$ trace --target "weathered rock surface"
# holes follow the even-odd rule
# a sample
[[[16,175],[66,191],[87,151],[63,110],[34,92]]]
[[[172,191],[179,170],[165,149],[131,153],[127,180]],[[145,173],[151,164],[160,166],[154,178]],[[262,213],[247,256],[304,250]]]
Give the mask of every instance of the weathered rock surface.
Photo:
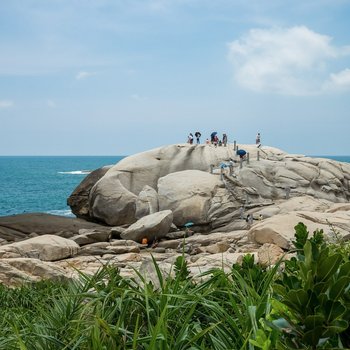
[[[95,273],[104,263],[119,267],[123,276],[135,277],[135,269],[155,277],[151,262],[153,257],[159,264],[164,273],[171,273],[176,257],[184,255],[189,264],[190,272],[195,275],[213,268],[230,269],[233,263],[240,262],[247,253],[254,254],[256,261],[267,266],[276,262],[290,247],[295,232],[294,227],[299,222],[305,223],[311,233],[317,229],[323,229],[327,236],[332,237],[336,231],[339,238],[350,239],[350,164],[295,155],[289,155],[277,149],[268,147],[258,148],[254,145],[239,145],[250,153],[250,162],[244,161],[241,167],[232,147],[221,147],[181,145],[171,145],[126,158],[102,175],[90,176],[80,190],[75,193],[72,207],[76,214],[94,221],[100,221],[115,227],[100,225],[78,219],[58,217],[45,214],[27,214],[0,218],[0,280],[8,284],[39,279],[40,273],[51,278],[62,276],[73,277],[77,275],[76,269],[89,273]],[[63,259],[50,263],[38,260],[45,258],[46,243],[39,248],[29,242],[26,249],[6,243],[31,238],[40,241],[45,233],[67,238],[75,246],[70,256],[47,254],[52,259]],[[21,259],[28,262],[28,271],[23,267],[14,270],[8,265],[24,257],[37,259]],[[189,222],[195,223],[188,230],[183,226]],[[139,244],[143,238],[147,238],[149,244]],[[50,273],[52,264],[58,268]],[[222,163],[233,167],[221,167]],[[254,220],[246,220],[248,214]]]
[[[79,249],[79,245],[70,239],[66,239],[62,237],[51,235],[42,235],[42,236],[31,238],[24,241],[14,243],[0,247],[0,257],[31,257],[46,261],[54,261],[63,259],[74,256],[78,253]]]
[[[227,161],[235,155],[231,147],[225,147],[215,148],[203,145],[197,146],[190,146],[186,144],[172,145],[156,149],[125,158],[108,171],[95,185],[91,190],[89,199],[90,205],[90,215],[94,218],[105,222],[110,225],[115,225],[130,224],[136,221],[136,204],[139,195],[143,188],[147,185],[155,189],[157,188],[158,179],[172,173],[187,170],[193,170],[210,171],[210,164],[217,164],[223,161]]]
[[[110,225],[132,224],[139,218],[155,210],[159,198],[159,210],[174,210],[174,222],[183,225],[186,220],[204,222],[215,230],[228,225],[227,230],[247,228],[235,219],[240,217],[239,209],[243,204],[245,208],[269,207],[273,202],[288,198],[307,195],[319,200],[325,199],[334,202],[347,202],[350,198],[350,164],[337,162],[327,159],[306,157],[301,155],[289,155],[278,149],[269,147],[258,148],[254,145],[241,145],[250,155],[249,163],[244,161],[242,169],[239,165],[239,159],[231,147],[213,147],[206,145],[195,146],[186,144],[167,146],[125,158],[109,170],[91,189],[89,199],[90,216],[92,220],[100,220]],[[200,171],[208,175],[213,164],[214,168],[212,177],[216,177],[216,180],[204,181],[205,176],[194,175]],[[221,173],[220,167],[222,163],[233,165],[232,173],[225,167]],[[193,216],[185,209],[192,205]],[[259,162],[256,158],[259,151]],[[174,186],[181,191],[175,191]],[[267,209],[267,213],[274,214]],[[198,182],[194,183],[197,176]]]
[[[230,193],[225,188],[223,183],[218,176],[203,171],[195,170],[187,170],[173,173],[159,179],[158,184],[159,206],[160,210],[172,210],[174,217],[174,224],[178,226],[183,226],[188,222],[192,221],[197,225],[208,225],[212,221],[212,217],[218,202],[221,211],[228,209],[223,207],[224,203],[222,196],[230,197]],[[229,204],[230,208],[233,206]]]
[[[168,233],[173,220],[173,214],[171,210],[164,210],[144,217],[139,220],[134,224],[132,225],[121,234],[121,238],[129,240],[133,240],[140,243],[144,237],[150,242],[157,240],[163,237]]]
[[[273,244],[268,243],[264,243],[259,249],[257,253],[258,253],[258,256],[259,264],[263,266],[270,266],[276,264],[284,255],[285,254],[283,250],[278,246]]]
[[[81,246],[98,242],[106,242],[109,240],[111,233],[105,229],[101,231],[102,230],[94,229],[80,229],[78,235],[71,237],[71,239]]]
[[[91,219],[89,212],[89,203],[88,199],[91,189],[99,179],[103,177],[106,173],[112,166],[104,166],[104,167],[97,169],[92,172],[86,177],[84,179],[68,198],[66,203],[71,207],[72,211],[77,217],[82,218],[87,220]]]
[[[260,244],[269,243],[275,244],[284,249],[289,249],[295,233],[295,227],[297,223],[302,222],[307,226],[309,232],[311,233],[318,229],[323,230],[325,235],[329,237],[333,236],[335,231],[341,237],[346,240],[350,239],[350,211],[348,210],[344,211],[338,210],[334,212],[330,208],[330,212],[297,211],[286,213],[278,214],[272,217],[257,223],[253,225],[249,231],[249,235],[250,239]]]
[[[80,229],[87,229],[111,230],[108,227],[76,218],[66,217],[42,213],[29,213],[27,214],[23,214],[0,217],[0,238],[4,239],[9,242],[26,239],[31,234],[35,232],[38,235],[50,234],[61,235],[66,235],[71,238],[73,235],[78,234]]]
[[[61,267],[57,266],[53,263],[43,262],[37,259],[25,258],[19,258],[15,259],[0,259],[0,283],[9,286],[19,286],[24,283],[33,282],[37,282],[44,279],[50,280],[54,280],[59,281],[67,279],[67,271]]]
[[[141,192],[140,192],[136,201],[136,210],[135,217],[138,219],[142,218],[142,217],[159,211],[158,195],[156,190],[150,186],[146,185]]]

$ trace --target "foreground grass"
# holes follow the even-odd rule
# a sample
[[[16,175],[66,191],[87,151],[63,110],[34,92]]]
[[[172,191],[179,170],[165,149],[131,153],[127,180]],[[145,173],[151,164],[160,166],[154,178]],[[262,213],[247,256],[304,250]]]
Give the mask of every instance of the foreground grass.
[[[3,315],[0,321],[0,349],[42,350],[81,349],[107,350],[112,349],[256,349],[344,349],[350,347],[349,335],[350,305],[350,267],[348,246],[326,245],[321,232],[316,232],[310,239],[305,227],[298,224],[296,238],[297,257],[283,266],[279,264],[273,268],[266,269],[255,264],[252,256],[246,256],[242,265],[234,265],[230,273],[217,269],[207,272],[198,283],[190,277],[184,258],[180,256],[174,266],[174,277],[163,277],[155,261],[154,265],[157,272],[160,287],[156,287],[139,275],[137,281],[121,277],[118,270],[110,266],[106,266],[93,276],[81,275],[81,280],[63,284],[44,282],[15,289],[0,286],[0,307]]]

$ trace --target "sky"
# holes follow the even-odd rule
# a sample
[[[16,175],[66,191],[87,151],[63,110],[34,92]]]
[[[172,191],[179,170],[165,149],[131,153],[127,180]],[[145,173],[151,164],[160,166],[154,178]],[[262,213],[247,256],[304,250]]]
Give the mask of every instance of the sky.
[[[290,153],[313,155],[350,155],[350,0],[82,0],[12,0],[0,2],[0,155],[128,155],[169,144],[186,142],[188,134],[201,131],[203,143],[211,132],[227,133],[229,142],[254,143],[257,132],[261,133],[262,145],[276,147]]]

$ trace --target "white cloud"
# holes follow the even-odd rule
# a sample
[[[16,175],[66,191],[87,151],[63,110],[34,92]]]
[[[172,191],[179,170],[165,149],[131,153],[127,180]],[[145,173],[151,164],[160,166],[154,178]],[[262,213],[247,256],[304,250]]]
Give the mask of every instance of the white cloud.
[[[10,108],[14,106],[14,105],[13,101],[5,100],[0,100],[0,108]]]
[[[234,68],[234,78],[238,84],[250,90],[270,92],[289,95],[300,95],[317,94],[325,91],[324,84],[330,74],[328,65],[331,61],[350,54],[349,47],[338,47],[331,45],[332,39],[328,36],[317,33],[304,26],[298,26],[285,29],[278,28],[270,29],[253,29],[244,37],[229,43],[229,59]],[[335,75],[330,75],[334,80],[345,78]]]
[[[92,76],[96,75],[96,73],[94,72],[81,71],[76,75],[76,79],[79,80],[85,79]]]
[[[350,69],[347,68],[337,73],[331,74],[330,77],[329,81],[327,81],[325,85],[325,89],[330,90],[349,89],[350,87]]]

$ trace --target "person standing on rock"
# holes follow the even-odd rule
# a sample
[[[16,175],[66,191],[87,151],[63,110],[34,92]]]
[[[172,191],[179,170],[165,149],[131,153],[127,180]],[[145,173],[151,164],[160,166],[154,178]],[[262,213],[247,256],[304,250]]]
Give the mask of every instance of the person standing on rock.
[[[193,135],[191,132],[188,137],[188,142],[189,144],[193,144]]]
[[[199,143],[200,145],[200,140],[201,134],[198,130],[195,134],[196,140],[198,145]]]
[[[256,138],[256,145],[260,145],[261,141],[261,137],[260,133],[257,133]]]
[[[225,134],[223,134],[222,143],[224,146],[225,148],[227,146],[227,142],[228,138],[227,140],[227,134],[223,133]]]
[[[213,143],[215,147],[217,147],[219,140],[216,134],[214,137]]]

